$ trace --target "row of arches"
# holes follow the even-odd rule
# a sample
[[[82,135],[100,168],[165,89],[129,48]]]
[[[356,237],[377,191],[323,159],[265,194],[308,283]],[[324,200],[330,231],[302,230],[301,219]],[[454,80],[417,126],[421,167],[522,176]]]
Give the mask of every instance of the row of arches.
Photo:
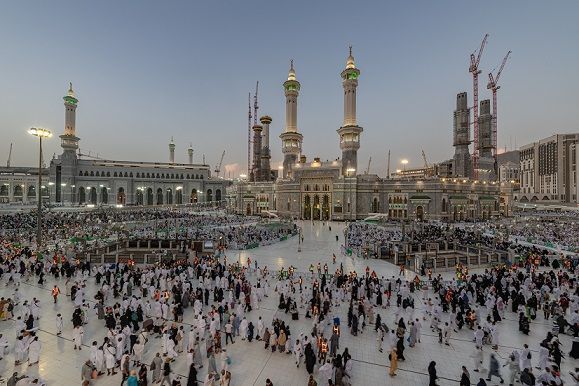
[[[134,203],[137,205],[169,205],[176,204],[178,205],[186,203],[184,199],[183,190],[179,189],[165,188],[157,188],[155,192],[152,187],[144,189],[136,189]],[[104,204],[109,204],[109,189],[105,187],[98,189],[91,187],[80,187],[78,191],[78,200],[79,204],[95,204],[99,203]],[[206,201],[209,202],[222,200],[222,194],[221,189],[215,189],[215,198],[212,189],[208,189],[206,193]],[[115,204],[126,205],[126,193],[124,187],[119,187],[115,196]],[[188,198],[188,203],[196,203],[199,201],[197,188],[192,190]]]
[[[14,185],[11,190],[10,185],[6,184],[4,185],[0,185],[0,196],[5,196],[5,197],[9,196],[11,191],[13,197],[23,197],[25,196],[29,198],[35,198],[37,193],[36,185],[30,185],[26,187],[20,184]],[[49,191],[47,187],[43,187],[41,188],[43,196],[49,196]]]
[[[144,178],[167,179],[172,179],[203,180],[204,178],[203,174],[195,174],[155,173],[141,173],[139,172],[135,174],[136,178]],[[113,172],[112,175],[110,171],[104,172],[106,171],[80,171],[78,176],[91,177],[110,177],[115,178],[119,177],[124,178],[133,178],[133,172]]]

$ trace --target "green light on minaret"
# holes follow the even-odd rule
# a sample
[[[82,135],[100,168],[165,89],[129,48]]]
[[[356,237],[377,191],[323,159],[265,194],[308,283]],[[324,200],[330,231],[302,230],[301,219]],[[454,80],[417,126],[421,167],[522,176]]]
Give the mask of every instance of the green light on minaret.
[[[67,95],[63,97],[63,99],[66,103],[71,104],[76,106],[78,102],[78,100],[75,96],[75,95],[74,91],[72,87],[72,83],[69,83],[69,89]]]

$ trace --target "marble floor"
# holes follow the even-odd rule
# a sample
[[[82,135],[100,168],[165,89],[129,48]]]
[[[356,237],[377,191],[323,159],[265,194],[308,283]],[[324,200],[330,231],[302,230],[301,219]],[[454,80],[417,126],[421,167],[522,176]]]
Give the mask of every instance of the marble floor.
[[[353,372],[351,380],[353,385],[394,385],[413,386],[428,385],[427,367],[431,360],[436,360],[440,385],[458,385],[462,365],[466,365],[471,374],[471,380],[476,385],[480,373],[473,372],[473,353],[472,331],[465,329],[453,334],[449,346],[439,344],[437,335],[428,328],[428,322],[423,322],[422,342],[404,352],[407,360],[398,364],[398,375],[394,378],[388,376],[389,364],[386,351],[381,354],[377,349],[376,334],[371,326],[354,338],[344,327],[340,341],[340,351],[348,347],[353,359]],[[14,366],[13,345],[15,334],[13,321],[0,321],[0,333],[9,338],[10,352],[0,362],[0,376],[5,379],[15,371],[41,377],[49,385],[80,385],[81,366],[89,357],[89,346],[94,339],[101,343],[105,333],[104,324],[92,314],[85,329],[83,351],[73,351],[71,314],[74,309],[71,300],[62,295],[57,304],[53,304],[50,292],[54,281],[51,277],[42,288],[33,281],[20,283],[21,300],[39,298],[42,306],[38,334],[42,347],[39,365]],[[248,257],[271,270],[291,265],[306,273],[311,263],[327,262],[332,272],[332,253],[337,256],[337,265],[342,263],[345,271],[355,270],[362,274],[367,265],[380,276],[389,277],[398,275],[398,268],[384,261],[368,260],[344,256],[340,252],[344,223],[331,223],[331,232],[326,224],[306,222],[302,224],[304,241],[298,253],[298,237],[276,244],[247,251],[227,251],[228,260],[239,259],[245,263]],[[292,356],[264,349],[262,342],[237,340],[226,347],[231,359],[232,385],[264,385],[268,377],[275,385],[299,386],[307,384],[308,377],[304,364],[297,369]],[[516,314],[508,312],[500,327],[501,344],[496,352],[503,364],[511,352],[528,342],[533,354],[537,353],[539,344],[552,325],[540,315],[531,324],[530,336],[519,334]],[[311,331],[312,321],[304,317],[305,310],[301,309],[299,321],[292,321],[290,315],[277,310],[278,295],[273,292],[247,317],[255,323],[260,315],[267,324],[275,317],[289,322],[294,337]],[[423,318],[422,293],[414,293],[416,309],[401,316],[408,318]],[[147,364],[160,348],[160,339],[149,339],[144,357]],[[183,375],[185,384],[187,371],[185,355],[181,355],[172,366],[176,376]],[[396,307],[376,310],[388,326],[394,326]],[[92,383],[99,386],[121,384],[121,375],[100,377]],[[577,366],[577,361],[567,358],[563,360],[562,371],[568,384],[572,384],[568,372]],[[56,336],[55,315],[60,312],[66,321],[62,336]],[[0,296],[9,297],[14,293],[14,286],[1,282]],[[566,357],[571,347],[572,337],[564,335],[560,337]],[[191,306],[185,310],[184,323],[186,331],[193,318]],[[90,278],[87,298],[91,299],[96,291],[93,278]],[[488,368],[490,346],[484,346],[484,368]],[[347,306],[343,305],[336,310],[342,320],[346,320]],[[199,372],[199,379],[205,379],[206,366]],[[502,369],[503,377],[508,378],[508,366]],[[65,282],[61,279],[56,282],[62,290]],[[537,365],[537,355],[533,355],[533,366]],[[414,278],[414,273],[407,273],[407,279]],[[326,385],[318,380],[318,386]]]

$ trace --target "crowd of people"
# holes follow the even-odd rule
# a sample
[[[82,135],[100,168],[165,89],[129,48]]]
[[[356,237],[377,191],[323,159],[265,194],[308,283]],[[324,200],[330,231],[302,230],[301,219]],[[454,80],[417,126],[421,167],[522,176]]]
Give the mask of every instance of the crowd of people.
[[[449,345],[467,329],[472,330],[472,356],[457,365],[457,380],[461,386],[484,386],[497,379],[502,383],[529,385],[562,385],[562,367],[566,361],[579,358],[579,293],[574,266],[532,268],[532,259],[510,267],[503,265],[466,276],[460,280],[444,280],[440,274],[431,281],[417,275],[413,281],[403,275],[384,278],[368,267],[362,272],[346,271],[335,255],[310,266],[310,273],[299,273],[292,267],[280,275],[250,259],[243,264],[224,253],[194,257],[174,264],[143,266],[125,264],[97,265],[75,259],[41,257],[33,248],[5,241],[0,247],[0,282],[11,294],[0,299],[0,320],[14,322],[15,340],[0,336],[0,357],[13,353],[16,366],[35,366],[43,356],[38,327],[47,299],[22,298],[22,286],[32,282],[50,290],[52,302],[71,302],[72,315],[57,315],[55,320],[56,338],[67,335],[84,363],[80,371],[83,385],[121,373],[128,385],[228,385],[241,383],[230,365],[244,358],[233,356],[228,348],[240,340],[282,357],[304,371],[308,386],[345,386],[360,383],[353,368],[357,362],[343,342],[344,333],[354,337],[370,334],[376,342],[375,352],[388,358],[388,375],[396,377],[411,351],[418,350],[428,330],[433,332],[441,345]],[[541,250],[460,227],[427,225],[407,237],[432,242],[443,240],[474,244],[491,243],[495,248],[516,249],[518,253],[541,254]],[[293,226],[262,229],[251,225],[200,228],[197,232],[217,231],[232,244],[242,238],[247,243],[265,243],[295,230]],[[553,326],[542,340],[511,349],[505,362],[496,349],[506,347],[500,334],[502,322],[510,318],[518,319],[519,334],[532,336],[536,318]],[[365,224],[349,224],[348,236],[353,241],[372,237],[376,240],[391,240],[401,235]],[[15,373],[7,381],[9,385],[43,384],[41,379]],[[268,297],[276,298],[277,308],[273,318],[266,320],[260,309]],[[430,386],[441,384],[435,357],[426,367]],[[85,342],[85,330],[96,317],[100,326],[90,335],[98,337]],[[178,375],[173,368],[176,359],[186,360],[188,374]],[[276,379],[267,379],[266,385],[280,384]],[[571,346],[563,334],[574,337]],[[297,323],[303,317],[312,323]]]

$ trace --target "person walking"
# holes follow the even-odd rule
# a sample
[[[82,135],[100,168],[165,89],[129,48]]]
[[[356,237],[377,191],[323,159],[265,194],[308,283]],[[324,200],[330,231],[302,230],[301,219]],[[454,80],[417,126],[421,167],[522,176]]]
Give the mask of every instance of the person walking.
[[[138,376],[139,374],[139,386],[147,386],[148,384],[148,372],[146,364],[142,363],[140,368],[139,371]]]
[[[398,361],[397,350],[396,348],[393,348],[390,354],[390,368],[389,375],[392,376],[396,376],[397,365]]]
[[[188,378],[187,382],[187,386],[196,386],[197,382],[197,369],[196,369],[194,364],[192,363],[189,368]]]
[[[496,358],[494,353],[491,353],[490,358],[490,366],[488,376],[486,380],[491,382],[493,376],[499,377],[501,385],[503,382],[504,384],[504,380],[500,374],[499,369],[499,363],[497,359]]]
[[[60,293],[60,290],[58,286],[56,285],[55,284],[51,292],[54,300],[54,304],[58,303],[57,302],[58,297]]]
[[[139,381],[137,375],[137,371],[134,369],[130,371],[130,374],[128,378],[127,379],[127,386],[139,386]]]
[[[156,355],[153,359],[151,363],[150,368],[153,373],[152,374],[152,381],[153,383],[157,383],[161,381],[161,374],[163,363],[163,362],[160,356],[160,353],[156,353]]]
[[[466,367],[464,366],[462,366],[462,372],[460,382],[460,386],[471,386],[470,375]]]
[[[429,386],[437,386],[436,380],[438,379],[437,374],[436,366],[436,362],[435,361],[431,361],[428,367],[429,379]]]
[[[81,371],[82,386],[89,386],[91,382],[92,378],[93,370],[94,368],[90,360],[87,360],[83,365]]]
[[[163,366],[163,376],[161,381],[160,386],[163,386],[166,381],[168,385],[171,386],[171,376],[170,378],[171,372],[171,368],[170,364],[171,360],[170,358],[166,358],[164,363]]]

